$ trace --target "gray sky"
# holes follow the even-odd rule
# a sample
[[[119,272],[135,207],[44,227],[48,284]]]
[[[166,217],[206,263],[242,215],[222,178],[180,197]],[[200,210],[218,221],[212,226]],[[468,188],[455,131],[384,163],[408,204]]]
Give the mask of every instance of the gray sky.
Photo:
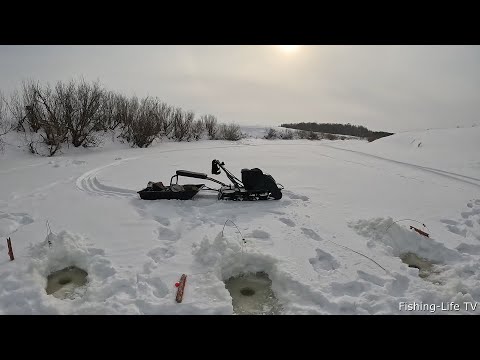
[[[402,131],[414,129],[480,125],[480,46],[299,46],[295,51],[288,51],[279,46],[202,46],[135,46],[0,46],[0,90],[7,94],[19,87],[24,79],[34,79],[52,83],[82,76],[88,80],[100,80],[105,87],[128,95],[155,96],[168,103],[200,114],[209,113],[216,115],[221,122],[234,122],[247,125],[277,125],[287,122],[336,122],[363,125],[373,130]]]

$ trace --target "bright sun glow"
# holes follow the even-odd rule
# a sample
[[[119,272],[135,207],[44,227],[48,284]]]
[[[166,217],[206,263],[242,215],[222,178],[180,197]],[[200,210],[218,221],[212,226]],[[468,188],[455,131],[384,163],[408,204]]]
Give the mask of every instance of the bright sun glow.
[[[280,48],[283,52],[288,53],[293,53],[299,50],[300,46],[301,45],[279,45]]]

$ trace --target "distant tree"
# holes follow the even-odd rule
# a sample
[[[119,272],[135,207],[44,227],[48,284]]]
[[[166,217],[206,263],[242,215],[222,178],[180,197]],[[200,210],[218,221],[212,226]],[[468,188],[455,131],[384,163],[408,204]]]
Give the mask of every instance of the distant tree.
[[[307,131],[311,131],[323,133],[336,134],[347,135],[361,137],[366,138],[370,136],[375,136],[378,138],[380,137],[392,135],[392,133],[380,132],[374,132],[369,130],[363,126],[353,125],[349,123],[347,124],[323,123],[306,123],[303,122],[299,123],[281,124],[282,127],[295,129]]]

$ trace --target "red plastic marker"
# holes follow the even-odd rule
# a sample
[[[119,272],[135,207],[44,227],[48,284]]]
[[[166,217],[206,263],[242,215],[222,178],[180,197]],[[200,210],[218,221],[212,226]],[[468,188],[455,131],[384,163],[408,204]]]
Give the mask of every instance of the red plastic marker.
[[[181,303],[183,299],[184,290],[186,282],[186,275],[184,274],[183,273],[179,282],[178,291],[177,289],[176,299],[177,303]],[[176,283],[175,285],[177,285]]]

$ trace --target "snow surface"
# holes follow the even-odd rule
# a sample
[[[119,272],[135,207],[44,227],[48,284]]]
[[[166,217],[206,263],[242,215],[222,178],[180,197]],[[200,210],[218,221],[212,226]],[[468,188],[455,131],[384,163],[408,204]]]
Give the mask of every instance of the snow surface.
[[[108,142],[100,149],[66,149],[64,154],[50,158],[34,156],[13,145],[14,139],[9,137],[0,162],[0,314],[233,314],[232,299],[223,281],[244,272],[266,272],[272,281],[272,288],[285,314],[431,314],[427,311],[407,311],[400,309],[399,302],[433,304],[452,302],[462,305],[459,311],[436,311],[435,314],[480,314],[480,306],[474,311],[465,309],[465,302],[480,302],[480,127],[401,133],[372,142],[244,139],[238,142],[204,141],[185,143],[161,142],[147,149],[133,149],[117,142]],[[213,158],[225,161],[227,168],[239,177],[241,169],[258,167],[270,174],[285,187],[282,200],[250,202],[218,201],[215,193],[201,192],[190,201],[142,201],[135,192],[145,187],[148,181],[168,182],[177,169],[209,173]],[[87,286],[78,289],[78,297],[62,300],[46,293],[47,275],[68,266],[76,266],[88,272]],[[409,268],[399,257],[408,251],[435,264],[435,272],[426,279],[419,278],[419,269]],[[175,303],[176,283],[182,274],[188,274],[183,303]],[[10,236],[16,260],[9,261],[5,239]],[[429,239],[411,230],[413,225],[430,234]],[[180,178],[180,183],[190,183],[192,179]],[[217,177],[224,182],[229,180],[222,174]],[[241,233],[230,223],[228,218],[237,225]]]

